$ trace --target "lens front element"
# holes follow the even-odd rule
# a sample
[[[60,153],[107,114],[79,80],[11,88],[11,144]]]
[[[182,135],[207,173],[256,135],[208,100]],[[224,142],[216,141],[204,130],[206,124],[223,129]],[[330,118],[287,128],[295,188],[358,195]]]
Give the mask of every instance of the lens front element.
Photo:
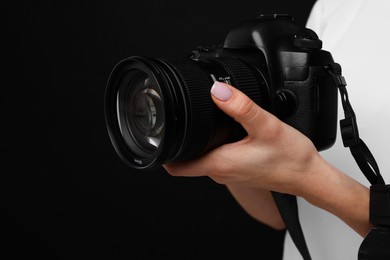
[[[163,109],[160,96],[155,89],[149,86],[150,78],[147,78],[144,82],[143,87],[140,91],[128,97],[129,101],[126,104],[128,109],[126,118],[129,129],[133,134],[139,146],[148,152],[152,152],[156,150],[160,143],[164,125],[164,120]]]
[[[121,133],[125,141],[136,155],[143,157],[151,154],[157,150],[161,142],[164,130],[164,110],[161,96],[158,89],[157,84],[154,79],[145,73],[139,70],[134,70],[127,73],[128,87],[118,92],[117,106],[118,112],[118,121]]]

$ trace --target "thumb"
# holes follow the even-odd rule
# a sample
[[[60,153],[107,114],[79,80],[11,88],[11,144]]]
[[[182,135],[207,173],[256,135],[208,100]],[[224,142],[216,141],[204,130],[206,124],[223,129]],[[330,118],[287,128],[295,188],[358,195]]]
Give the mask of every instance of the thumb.
[[[260,133],[265,133],[262,131],[272,131],[280,122],[275,116],[263,109],[255,103],[246,95],[237,89],[227,84],[215,81],[211,89],[212,98],[217,106],[228,115],[233,118],[242,125],[250,136],[256,136]]]

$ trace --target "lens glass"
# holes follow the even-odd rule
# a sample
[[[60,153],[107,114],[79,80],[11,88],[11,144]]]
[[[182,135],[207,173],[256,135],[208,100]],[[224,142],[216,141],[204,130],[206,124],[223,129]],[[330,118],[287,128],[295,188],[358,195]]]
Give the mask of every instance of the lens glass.
[[[124,117],[119,118],[122,134],[134,153],[140,156],[146,156],[156,151],[159,146],[163,136],[165,116],[162,99],[158,86],[155,80],[144,72],[138,70],[131,72],[131,78],[129,81],[123,104]]]

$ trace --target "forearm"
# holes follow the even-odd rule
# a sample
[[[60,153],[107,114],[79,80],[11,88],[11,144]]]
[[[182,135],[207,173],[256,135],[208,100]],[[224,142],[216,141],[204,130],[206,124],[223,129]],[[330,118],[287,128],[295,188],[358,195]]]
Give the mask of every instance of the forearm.
[[[369,221],[369,189],[355,180],[334,167],[319,156],[313,160],[313,169],[308,171],[307,175],[296,176],[297,180],[291,185],[292,189],[287,192],[303,198],[313,205],[329,212],[338,217],[364,238],[372,227]],[[247,213],[259,221],[274,228],[279,230],[285,227],[270,191],[264,189],[235,185],[228,185],[228,188],[236,199]]]
[[[338,217],[342,220],[354,230],[362,236],[365,237],[372,227],[369,221],[369,189],[355,180],[334,167],[320,157],[318,155],[316,166],[300,183],[300,184],[293,193],[298,196],[302,197],[310,203],[331,213]]]
[[[238,185],[227,185],[227,187],[232,194],[234,198],[238,201],[242,208],[251,216],[257,220],[275,229],[280,230],[284,229],[285,225],[281,217],[277,208],[271,192],[263,189],[254,188],[250,187],[245,187]]]

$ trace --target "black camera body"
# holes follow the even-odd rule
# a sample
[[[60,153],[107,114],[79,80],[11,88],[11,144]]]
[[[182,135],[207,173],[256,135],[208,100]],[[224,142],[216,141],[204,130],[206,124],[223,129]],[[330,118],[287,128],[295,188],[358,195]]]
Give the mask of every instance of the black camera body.
[[[197,47],[190,56],[179,60],[170,60],[133,56],[119,62],[112,72],[107,85],[105,101],[106,122],[112,143],[120,157],[133,169],[152,169],[166,162],[192,159],[224,143],[236,141],[244,137],[246,133],[240,125],[220,111],[213,102],[210,95],[210,88],[215,80],[228,83],[241,90],[260,106],[303,133],[310,138],[318,150],[323,150],[332,146],[336,140],[338,91],[327,69],[328,65],[334,63],[330,53],[322,49],[322,43],[313,30],[297,25],[289,15],[272,14],[241,22],[227,34],[223,46]]]

